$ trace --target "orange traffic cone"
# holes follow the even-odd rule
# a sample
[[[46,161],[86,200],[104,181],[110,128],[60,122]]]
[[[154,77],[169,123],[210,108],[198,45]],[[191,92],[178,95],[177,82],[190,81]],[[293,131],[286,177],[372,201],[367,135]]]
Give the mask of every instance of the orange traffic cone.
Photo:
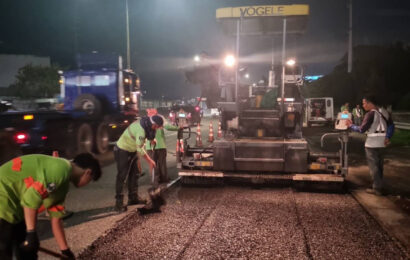
[[[218,129],[217,138],[222,138],[221,121],[220,123],[219,121],[218,125]]]
[[[176,153],[177,155],[180,151],[180,139],[177,139],[176,146]]]
[[[181,153],[184,153],[184,146],[183,139],[180,139],[180,149]]]
[[[203,143],[202,145],[202,140],[200,128],[200,124],[198,123],[197,127],[197,131],[196,144],[197,147],[202,147]]]
[[[59,152],[56,150],[52,152],[52,156],[55,157],[59,157]]]
[[[208,142],[212,143],[214,140],[213,127],[212,122],[211,120],[209,127],[209,135]]]

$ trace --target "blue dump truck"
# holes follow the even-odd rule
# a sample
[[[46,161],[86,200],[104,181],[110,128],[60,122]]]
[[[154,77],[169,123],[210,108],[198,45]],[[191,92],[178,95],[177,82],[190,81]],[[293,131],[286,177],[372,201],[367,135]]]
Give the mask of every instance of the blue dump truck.
[[[137,74],[130,70],[123,69],[121,56],[94,54],[78,55],[76,59],[78,69],[61,72],[60,86],[61,90],[61,103],[58,109],[44,111],[9,111],[0,113],[0,130],[9,133],[24,152],[42,152],[49,153],[56,150],[62,155],[69,158],[80,152],[106,153],[110,148],[110,144],[117,140],[124,129],[138,117],[140,104],[140,80]]]

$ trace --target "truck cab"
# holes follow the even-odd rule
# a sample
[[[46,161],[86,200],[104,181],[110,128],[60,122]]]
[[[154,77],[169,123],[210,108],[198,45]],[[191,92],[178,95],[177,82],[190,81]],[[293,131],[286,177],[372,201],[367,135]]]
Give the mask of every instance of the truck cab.
[[[130,70],[122,70],[122,57],[115,57],[104,58],[105,62],[97,62],[102,57],[93,55],[77,56],[79,69],[62,72],[61,79],[61,96],[64,101],[64,110],[81,110],[86,112],[89,116],[98,117],[107,114],[119,112],[138,114],[140,105],[140,80],[137,74]]]

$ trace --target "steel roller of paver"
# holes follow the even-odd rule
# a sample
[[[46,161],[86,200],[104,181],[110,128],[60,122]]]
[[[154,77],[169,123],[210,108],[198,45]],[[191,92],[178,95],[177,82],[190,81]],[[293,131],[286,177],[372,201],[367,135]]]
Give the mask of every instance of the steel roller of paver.
[[[292,180],[296,182],[312,181],[317,182],[325,181],[329,182],[342,183],[347,173],[347,157],[346,150],[348,137],[345,132],[337,133],[341,144],[341,150],[337,153],[310,153],[307,141],[302,136],[302,122],[304,107],[304,99],[300,92],[302,71],[297,69],[289,69],[285,68],[286,48],[286,34],[302,34],[306,28],[309,11],[309,5],[275,5],[273,6],[252,6],[221,8],[216,11],[217,19],[226,33],[236,35],[236,57],[239,57],[240,35],[282,35],[282,65],[276,75],[280,75],[280,80],[277,87],[278,97],[271,100],[275,104],[270,107],[261,108],[253,95],[251,85],[249,92],[240,90],[243,86],[238,79],[239,65],[234,66],[233,75],[234,80],[227,83],[219,80],[218,84],[209,84],[210,81],[221,76],[222,66],[197,67],[186,71],[186,76],[191,82],[208,86],[213,86],[218,91],[225,93],[225,100],[218,103],[221,113],[221,123],[224,136],[207,147],[190,147],[188,141],[191,135],[191,131],[180,132],[177,137],[184,140],[184,151],[177,152],[177,160],[179,167],[179,174],[186,183],[207,177],[219,179],[224,178],[249,179],[254,182],[265,182],[271,180]],[[265,87],[265,92],[275,89],[273,84]],[[229,89],[236,94],[226,95]],[[311,175],[312,171],[322,173]],[[232,100],[227,99],[232,95]]]

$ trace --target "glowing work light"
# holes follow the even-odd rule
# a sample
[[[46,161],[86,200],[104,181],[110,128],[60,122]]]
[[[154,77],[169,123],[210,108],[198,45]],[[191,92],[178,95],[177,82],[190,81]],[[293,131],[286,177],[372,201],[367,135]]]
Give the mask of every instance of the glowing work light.
[[[232,55],[227,55],[224,60],[224,64],[228,67],[233,67],[235,65],[236,61],[235,57]]]

